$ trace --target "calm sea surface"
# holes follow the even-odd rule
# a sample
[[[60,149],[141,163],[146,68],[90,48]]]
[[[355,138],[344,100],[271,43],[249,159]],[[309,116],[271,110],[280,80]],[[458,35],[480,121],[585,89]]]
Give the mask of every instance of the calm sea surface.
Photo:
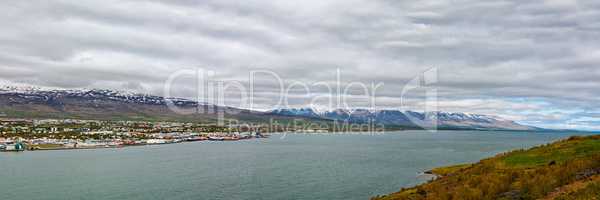
[[[568,137],[569,133],[480,132],[472,131],[442,131],[435,133],[420,131],[405,131],[376,135],[302,135],[274,135],[270,138],[232,142],[201,142],[108,149],[0,153],[0,198],[13,199],[137,199],[141,200],[162,199],[365,199],[376,195],[388,193],[423,182],[417,173],[438,166],[477,161],[504,151],[537,145]]]

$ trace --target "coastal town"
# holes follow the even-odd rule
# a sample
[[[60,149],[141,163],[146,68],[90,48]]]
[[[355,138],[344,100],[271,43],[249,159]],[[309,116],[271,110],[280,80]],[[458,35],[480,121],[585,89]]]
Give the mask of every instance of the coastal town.
[[[47,150],[83,149],[104,148],[116,148],[128,146],[168,144],[186,142],[209,141],[234,141],[257,138],[264,138],[269,136],[261,132],[261,127],[245,125],[241,126],[237,125],[221,126],[196,123],[166,122],[124,121],[110,121],[67,119],[0,119],[0,151],[24,151]]]

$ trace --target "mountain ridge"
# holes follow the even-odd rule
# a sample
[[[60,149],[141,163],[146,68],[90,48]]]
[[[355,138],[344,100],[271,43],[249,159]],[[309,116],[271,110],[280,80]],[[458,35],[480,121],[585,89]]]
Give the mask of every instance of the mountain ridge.
[[[528,130],[526,131],[542,130],[541,128],[523,125],[513,121],[501,118],[497,116],[477,114],[443,112],[439,111],[427,112],[403,111],[386,109],[377,110],[359,109],[337,109],[326,111],[315,112],[313,108],[283,108],[269,111],[270,113],[282,115],[295,116],[301,116],[343,121],[351,123],[367,123],[371,122],[389,125],[412,126],[427,128],[472,129],[476,130],[480,129],[485,130]]]
[[[127,119],[177,121],[202,121],[213,122],[218,118],[217,111],[225,113],[222,117],[248,122],[265,122],[271,119],[283,119],[288,120],[298,118],[323,122],[341,122],[353,124],[375,123],[384,125],[418,129],[427,128],[479,130],[515,130],[534,131],[543,129],[523,125],[495,116],[476,114],[440,112],[422,112],[391,110],[344,109],[328,110],[318,110],[310,108],[287,108],[264,111],[260,111],[224,106],[217,106],[182,98],[167,98],[154,95],[99,89],[78,89],[72,90],[29,88],[3,87],[0,91],[0,113],[7,117],[42,118],[78,118],[101,119]],[[194,112],[188,116],[173,112],[168,105],[192,111],[199,109],[214,110],[213,113]]]

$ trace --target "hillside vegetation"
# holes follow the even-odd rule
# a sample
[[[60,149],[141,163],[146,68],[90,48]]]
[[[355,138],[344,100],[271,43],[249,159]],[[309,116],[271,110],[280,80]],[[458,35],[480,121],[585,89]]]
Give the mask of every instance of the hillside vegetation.
[[[555,199],[559,200],[592,199],[600,199],[600,135],[583,137],[575,136],[564,140],[526,150],[518,150],[498,155],[494,157],[482,160],[478,163],[445,167],[434,169],[430,171],[439,176],[436,180],[411,188],[406,188],[392,194],[372,198],[384,200],[398,199],[417,200],[426,199],[439,200],[454,199],[458,200],[513,199]]]

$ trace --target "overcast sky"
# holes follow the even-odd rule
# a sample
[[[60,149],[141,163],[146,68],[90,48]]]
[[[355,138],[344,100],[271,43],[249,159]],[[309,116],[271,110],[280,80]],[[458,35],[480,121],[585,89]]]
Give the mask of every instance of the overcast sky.
[[[500,0],[424,0],[418,1],[388,0],[384,1],[360,0],[256,1],[202,0],[126,1],[122,0],[72,1],[5,1],[0,6],[0,77],[4,84],[19,84],[59,88],[102,88],[134,91],[164,95],[164,85],[168,77],[179,70],[199,68],[214,71],[216,80],[235,80],[248,84],[250,70],[272,70],[288,84],[297,81],[308,84],[312,94],[327,93],[325,89],[311,84],[335,81],[338,68],[342,82],[384,83],[376,92],[378,108],[399,108],[401,103],[417,105],[421,96],[415,91],[401,99],[403,86],[423,72],[434,67],[438,70],[437,89],[440,109],[446,111],[494,114],[527,124],[551,128],[575,128],[600,130],[600,20],[600,2],[593,0],[548,0],[544,1]],[[276,103],[279,89],[274,78],[265,75],[256,82],[255,101],[264,109]],[[195,81],[189,77],[176,80],[174,95],[182,97],[196,97]],[[309,102],[302,92],[294,90],[289,95],[297,108]],[[358,98],[351,106],[363,106]]]

